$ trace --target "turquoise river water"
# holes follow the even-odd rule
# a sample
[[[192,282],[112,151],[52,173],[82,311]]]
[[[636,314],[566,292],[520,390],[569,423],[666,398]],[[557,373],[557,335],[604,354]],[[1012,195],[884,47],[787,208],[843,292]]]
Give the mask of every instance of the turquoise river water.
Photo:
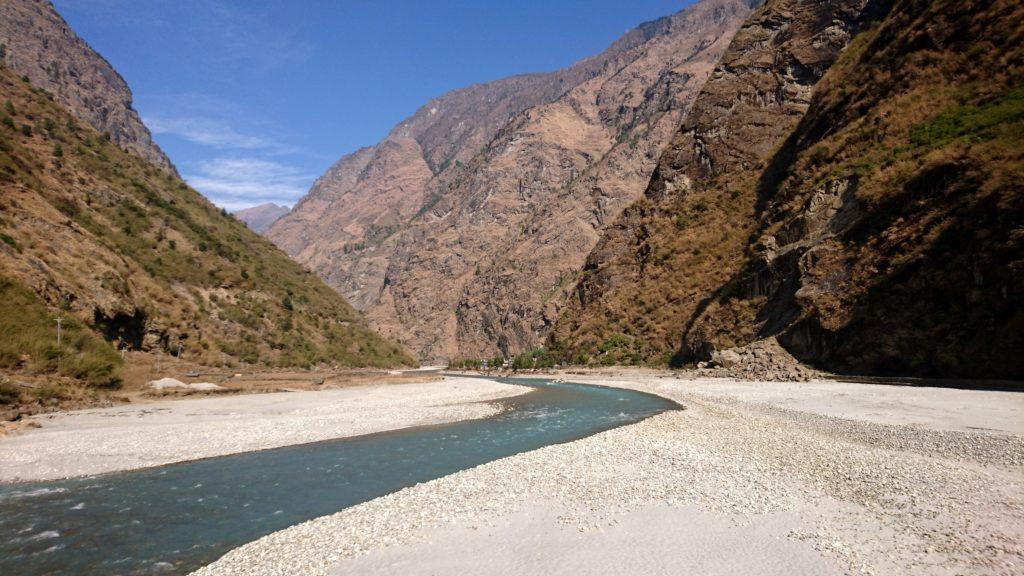
[[[400,489],[518,453],[581,438],[679,407],[660,397],[632,391],[531,379],[498,379],[535,388],[526,394],[506,401],[510,410],[491,418],[416,428],[207,459],[127,472],[52,482],[0,485],[0,575],[122,575],[185,574],[211,562],[233,548],[292,525],[338,511]]]

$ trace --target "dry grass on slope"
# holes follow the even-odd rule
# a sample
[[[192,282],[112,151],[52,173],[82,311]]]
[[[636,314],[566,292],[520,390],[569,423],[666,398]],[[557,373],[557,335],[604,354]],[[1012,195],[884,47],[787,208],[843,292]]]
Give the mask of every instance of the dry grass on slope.
[[[800,357],[834,370],[867,373],[1024,379],[1024,291],[1024,63],[1024,9],[1017,2],[961,2],[913,0],[897,3],[886,21],[859,36],[819,86],[812,107],[759,183],[760,226],[745,269],[721,289],[685,338],[690,349],[725,344],[736,336],[780,334],[782,342]]]
[[[806,113],[813,88],[850,39],[875,14],[870,3],[859,0],[813,3],[790,0],[771,0],[751,16],[735,36],[670,145],[665,149],[643,198],[630,207],[609,228],[589,256],[574,295],[550,336],[548,344],[569,362],[611,364],[667,363],[676,359],[686,320],[703,307],[716,288],[729,280],[743,261],[744,249],[756,227],[757,179],[774,152]]]
[[[112,145],[107,137],[82,124],[52,101],[51,96],[0,66],[0,187],[4,191],[0,203],[0,273],[8,290],[33,294],[51,317],[56,311],[108,341],[102,350],[88,346],[82,352],[98,361],[115,347],[154,352],[182,349],[185,359],[199,363],[245,362],[273,366],[308,366],[320,362],[351,366],[386,366],[414,363],[399,347],[378,337],[340,296],[238,220],[218,209],[181,181]],[[28,343],[21,354],[34,357],[18,369],[36,372],[53,372]],[[15,338],[32,338],[35,328],[15,328]]]
[[[864,27],[833,66],[813,58],[812,43],[791,28],[774,62],[796,54],[799,63],[817,61],[827,72],[819,83],[803,86],[812,97],[786,132],[775,141],[757,130],[784,125],[793,117],[763,121],[783,103],[745,93],[745,86],[767,86],[765,77],[735,64],[757,59],[758,42],[750,43],[751,57],[736,50],[757,33],[740,32],[714,81],[708,83],[686,125],[663,158],[646,198],[626,212],[589,259],[573,310],[558,324],[551,343],[569,360],[594,363],[686,362],[708,358],[710,352],[774,335],[799,359],[831,370],[858,373],[957,377],[1024,378],[1024,292],[1024,190],[1024,49],[1024,7],[1012,1],[901,0],[884,13],[866,14]],[[780,20],[762,17],[792,2],[774,0],[746,28],[779,26]],[[730,75],[751,81],[728,86]],[[745,123],[730,125],[738,110]]]

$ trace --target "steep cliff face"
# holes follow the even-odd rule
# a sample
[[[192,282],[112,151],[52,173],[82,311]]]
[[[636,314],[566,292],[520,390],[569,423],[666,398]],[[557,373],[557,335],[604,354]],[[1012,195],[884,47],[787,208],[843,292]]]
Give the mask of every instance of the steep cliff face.
[[[856,373],[1019,378],[1024,374],[1022,320],[1021,142],[1021,6],[1014,2],[951,2],[940,0],[904,0],[892,3],[847,2],[809,3],[769,0],[738,35],[660,164],[644,198],[628,209],[590,256],[570,312],[564,314],[550,341],[569,359],[592,362],[700,361],[715,351],[775,335],[794,356],[825,368]]]
[[[569,69],[549,74],[522,75],[460,89],[430,101],[409,118],[393,128],[383,141],[342,157],[318,180],[287,217],[280,220],[266,234],[292,256],[315,270],[362,309],[372,307],[382,286],[389,250],[380,246],[386,238],[405,228],[427,203],[426,186],[435,177],[451,172],[473,157],[516,115],[530,107],[553,100],[582,79],[593,75],[604,64],[602,59],[588,59]],[[620,42],[625,46],[635,44],[636,39]]]
[[[182,353],[188,361],[216,366],[225,362],[304,367],[317,362],[383,366],[413,363],[400,347],[380,338],[342,297],[236,219],[212,205],[180,179],[123,150],[57,104],[53,95],[27,82],[9,68],[0,66],[0,232],[0,372],[57,373],[96,385],[117,384],[120,359],[116,349]],[[53,318],[63,316],[67,338],[61,351],[53,342]]]
[[[807,114],[775,155],[758,183],[757,239],[747,249],[745,267],[719,290],[684,335],[683,349],[689,356],[739,340],[774,334],[798,358],[840,372],[956,377],[1024,378],[1024,41],[1024,8],[1017,2],[903,0],[881,24],[860,36],[819,86]]]
[[[739,267],[745,242],[753,228],[756,198],[753,185],[765,163],[807,110],[814,87],[853,36],[879,10],[869,0],[851,0],[819,3],[794,0],[770,0],[739,29],[683,124],[662,155],[643,198],[631,205],[607,231],[589,256],[567,312],[562,317],[551,342],[573,359],[585,360],[598,353],[604,363],[666,361],[678,350],[684,321],[700,307],[703,301]]]
[[[120,147],[176,175],[175,168],[165,154],[153,141],[150,133],[132,106],[132,94],[124,79],[98,54],[70,28],[47,0],[4,0],[0,5],[0,45],[4,46],[3,62],[19,74],[26,76],[32,84],[53,94],[57,101],[74,115],[110,137]]]
[[[374,148],[357,152],[339,162],[292,212],[269,231],[269,237],[302,262],[306,262],[364,311],[378,328],[408,345],[424,358],[475,357],[519,352],[541,345],[581,264],[605,225],[642,192],[658,156],[737,28],[751,10],[749,1],[706,0],[676,15],[643,25],[624,36],[603,53],[553,74],[522,76],[466,89],[433,101]]]

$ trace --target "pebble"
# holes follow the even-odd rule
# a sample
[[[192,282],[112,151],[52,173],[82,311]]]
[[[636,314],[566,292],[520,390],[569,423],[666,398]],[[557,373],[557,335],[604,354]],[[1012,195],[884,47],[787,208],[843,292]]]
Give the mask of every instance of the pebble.
[[[499,400],[527,392],[531,389],[488,381],[451,378],[444,381],[294,393],[282,393],[165,401],[96,409],[47,416],[43,429],[5,438],[0,444],[0,482],[48,480],[125,470],[358,435],[415,426],[494,416],[507,408]]]
[[[777,512],[797,513],[805,527],[785,537],[810,543],[821,554],[836,558],[849,575],[1015,574],[1024,563],[1024,469],[1024,439],[1012,435],[939,431],[845,419],[696,393],[682,381],[653,378],[601,384],[625,386],[666,396],[684,405],[687,410],[662,414],[637,423],[566,444],[551,446],[497,461],[416,486],[272,534],[234,550],[216,562],[195,572],[197,576],[326,575],[339,559],[355,557],[381,547],[423,540],[426,529],[453,523],[488,525],[521,510],[531,502],[548,502],[567,511],[558,521],[583,533],[615,521],[615,516],[651,505],[691,506],[726,516],[738,524],[756,523],[760,517]]]

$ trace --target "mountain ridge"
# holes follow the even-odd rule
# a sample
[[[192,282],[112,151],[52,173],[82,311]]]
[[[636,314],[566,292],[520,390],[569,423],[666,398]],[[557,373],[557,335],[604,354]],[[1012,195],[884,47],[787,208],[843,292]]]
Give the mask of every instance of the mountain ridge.
[[[275,222],[289,212],[289,208],[269,202],[232,212],[236,217],[247,224],[251,229],[258,233],[263,233]]]
[[[692,94],[712,67],[728,38],[750,10],[749,1],[707,0],[676,14],[633,29],[600,54],[553,73],[518,76],[462,89],[428,102],[378,145],[341,158],[288,215],[269,229],[268,237],[343,293],[382,332],[409,345],[424,359],[510,354],[541,345],[562,296],[543,298],[544,293],[563,290],[572,269],[598,238],[594,230],[640,191],[657,151],[675,128]],[[558,211],[565,219],[543,232],[552,239],[516,244],[513,231],[524,227],[535,210]],[[509,274],[489,264],[511,246],[520,246],[524,265]],[[549,246],[561,241],[569,256],[564,265]],[[568,192],[560,191],[591,168],[597,175],[580,181]],[[543,266],[530,257],[530,245],[546,260]],[[470,114],[482,120],[470,127],[461,122]],[[492,168],[487,184],[480,175],[481,165]],[[469,287],[474,280],[486,286],[484,294]],[[552,270],[552,274],[535,274],[540,267]]]
[[[153,140],[150,132],[133,107],[131,90],[123,78],[108,62],[73,31],[48,0],[6,0],[0,4],[0,45],[4,46],[3,62],[30,80],[33,85],[48,90],[67,109],[102,133],[108,134],[114,143],[177,176],[177,171],[167,156]]]
[[[566,315],[562,317],[550,345],[570,347],[570,356],[589,355],[610,340],[630,340],[616,351],[617,362],[667,361],[678,347],[678,322],[706,296],[709,288],[726,280],[731,262],[739,259],[752,221],[752,202],[747,196],[759,163],[765,161],[807,111],[813,87],[852,36],[842,28],[853,25],[868,1],[850,0],[820,4],[784,0],[766,2],[739,30],[688,115],[661,156],[642,198],[625,210],[590,253]],[[815,48],[813,38],[824,37],[825,41]]]
[[[547,343],[564,359],[582,363],[690,363],[711,360],[715,351],[748,344],[759,338],[775,338],[798,359],[829,370],[857,374],[1020,378],[1024,375],[1020,284],[1024,250],[1013,224],[1019,220],[1022,142],[1020,25],[1024,15],[1014,2],[947,2],[943,0],[852,1],[815,5],[769,0],[741,31],[656,170],[644,198],[626,210],[591,253],[572,302]],[[763,34],[790,43],[789,53],[817,66],[788,66],[784,50],[762,61]],[[795,69],[814,81],[803,90],[763,90]],[[841,39],[842,48],[823,59],[819,38]],[[823,17],[814,10],[846,9],[847,17]],[[748,95],[730,85],[730,75],[739,78],[738,86],[762,87]],[[830,26],[845,21],[848,35]]]
[[[0,66],[0,190],[0,289],[5,307],[20,303],[0,319],[6,337],[0,345],[0,369],[8,373],[62,377],[99,389],[119,386],[123,363],[116,350],[178,355],[198,365],[310,366],[318,363],[357,366],[390,366],[415,363],[401,348],[375,334],[344,299],[270,243],[187,186],[181,179],[122,149],[60,106],[52,94],[22,79],[6,66]],[[63,317],[66,340],[60,350],[53,339],[54,317]]]

